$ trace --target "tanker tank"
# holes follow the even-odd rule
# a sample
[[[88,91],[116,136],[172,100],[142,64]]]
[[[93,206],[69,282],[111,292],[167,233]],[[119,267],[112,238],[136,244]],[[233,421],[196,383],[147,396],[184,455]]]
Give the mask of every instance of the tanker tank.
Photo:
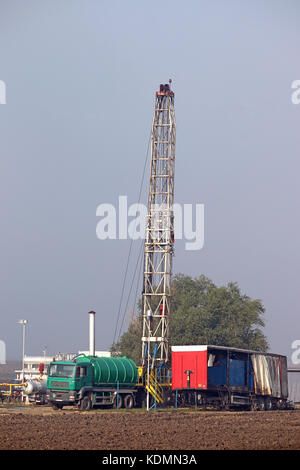
[[[91,363],[93,370],[93,382],[95,386],[99,385],[106,386],[104,385],[110,386],[119,383],[120,386],[125,387],[131,387],[138,382],[138,369],[133,360],[127,357],[107,357],[85,356],[80,356],[76,358],[76,363],[85,362]]]

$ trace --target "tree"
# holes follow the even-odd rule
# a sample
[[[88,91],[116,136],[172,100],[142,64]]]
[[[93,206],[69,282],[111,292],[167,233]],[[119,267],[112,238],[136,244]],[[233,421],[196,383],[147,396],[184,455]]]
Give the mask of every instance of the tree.
[[[203,275],[193,280],[190,276],[178,275],[173,278],[172,289],[172,317],[170,321],[170,339],[172,345],[203,344],[219,345],[264,351],[268,350],[268,342],[261,329],[265,326],[263,315],[265,310],[260,300],[254,299],[242,294],[239,287],[236,283],[229,283],[225,286],[217,287],[213,282]]]
[[[257,350],[265,352],[268,348],[268,342],[261,329],[265,326],[263,316],[265,310],[260,300],[251,298],[241,293],[239,286],[235,283],[230,282],[225,286],[218,287],[209,279],[203,275],[197,278],[193,278],[189,276],[179,274],[173,277],[171,294],[172,304],[172,315],[170,319],[170,345],[179,345],[207,344]],[[141,332],[142,320],[140,307],[139,315],[133,320],[128,329],[122,336],[118,344],[112,346],[112,353],[117,351],[134,359],[137,363],[141,363]]]

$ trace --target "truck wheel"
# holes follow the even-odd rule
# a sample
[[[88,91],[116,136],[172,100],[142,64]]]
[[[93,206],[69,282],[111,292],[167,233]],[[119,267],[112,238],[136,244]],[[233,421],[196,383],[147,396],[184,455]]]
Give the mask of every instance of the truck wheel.
[[[123,395],[119,395],[118,398],[116,394],[113,399],[113,408],[118,409],[122,408],[123,403],[122,396]]]
[[[59,404],[52,403],[52,405],[51,405],[53,410],[61,410],[63,407],[63,405],[59,405]]]
[[[90,399],[88,395],[85,395],[80,401],[79,405],[79,409],[82,411],[88,411],[92,408],[92,404]]]
[[[132,394],[128,394],[127,396],[126,394],[124,401],[124,405],[126,409],[132,409],[134,405],[134,398]]]

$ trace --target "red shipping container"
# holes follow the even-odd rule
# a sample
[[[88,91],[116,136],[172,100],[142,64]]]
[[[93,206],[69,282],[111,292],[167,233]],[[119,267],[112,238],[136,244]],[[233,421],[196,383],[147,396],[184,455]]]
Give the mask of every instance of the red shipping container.
[[[207,346],[200,345],[202,346],[172,346],[172,389],[207,389]]]

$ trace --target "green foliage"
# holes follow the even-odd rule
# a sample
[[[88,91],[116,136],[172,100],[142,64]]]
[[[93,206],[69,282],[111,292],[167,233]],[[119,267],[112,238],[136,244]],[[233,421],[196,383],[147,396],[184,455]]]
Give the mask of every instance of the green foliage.
[[[241,293],[239,286],[235,283],[229,283],[225,286],[218,287],[209,279],[203,275],[197,278],[178,274],[172,280],[172,315],[170,321],[170,345],[179,345],[208,344],[258,350],[265,352],[268,348],[268,342],[261,329],[265,326],[263,315],[265,310],[260,300],[253,299]],[[141,312],[130,325],[127,332],[123,334],[118,344],[113,345],[111,349],[113,353],[117,352],[130,357],[138,363],[140,362],[141,350],[141,333],[142,319]]]
[[[240,289],[236,283],[230,283],[226,286],[217,287],[214,283],[203,275],[194,279],[188,276],[178,275],[173,278],[172,289],[172,317],[170,323],[170,339],[172,345],[208,344],[266,351],[268,347],[267,340],[261,330],[265,325],[263,320],[264,308],[260,300],[254,300],[241,293]]]

